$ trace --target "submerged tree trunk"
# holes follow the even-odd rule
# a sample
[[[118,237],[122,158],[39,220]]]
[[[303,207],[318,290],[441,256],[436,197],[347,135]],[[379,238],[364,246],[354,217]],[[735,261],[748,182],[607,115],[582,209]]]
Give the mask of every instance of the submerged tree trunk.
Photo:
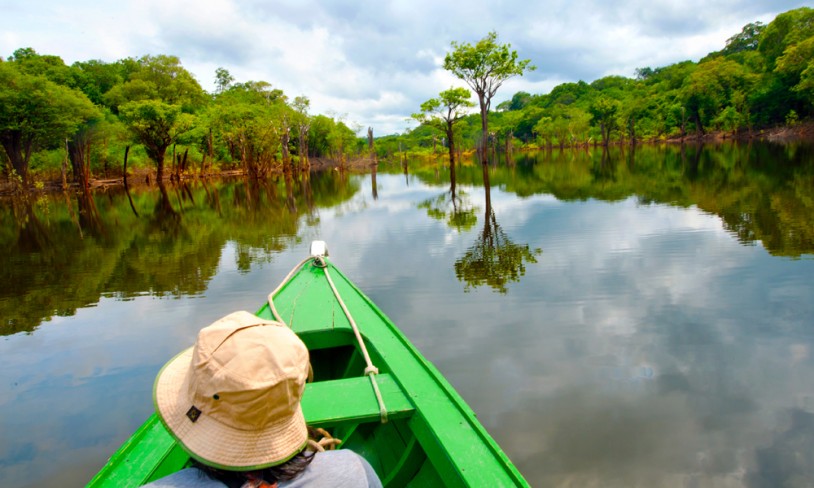
[[[284,175],[285,174],[290,176],[292,168],[289,148],[290,138],[290,128],[286,126],[283,130],[281,136],[281,143],[282,161]]]
[[[374,142],[373,131],[372,127],[368,127],[368,135],[367,133],[368,141],[368,147],[369,157],[373,165],[377,164],[376,153],[375,154]]]
[[[72,168],[74,181],[79,184],[83,191],[89,192],[90,168],[90,154],[91,140],[89,135],[85,132],[79,131],[67,144],[67,149]]]
[[[128,158],[130,147],[128,144],[125,149],[123,165],[123,182],[124,188],[126,193],[132,210],[137,218],[139,215],[134,205],[129,189],[127,175],[127,168]]]
[[[455,152],[453,125],[452,121],[448,121],[447,124],[446,133],[448,141],[448,148],[450,171],[450,177],[451,189],[454,193],[454,190],[456,183]]]
[[[480,152],[482,165],[487,165],[488,137],[488,107],[483,94],[478,92],[478,97],[480,110],[482,129]]]
[[[701,122],[699,114],[696,111],[693,118],[696,125],[696,137],[700,139],[703,136],[705,132]]]
[[[0,137],[0,141],[11,163],[12,168],[21,181],[23,188],[28,188],[28,167],[33,143],[29,140],[25,140],[20,132],[12,132],[14,133],[4,135]]]
[[[62,161],[61,170],[62,187],[63,191],[67,190],[68,185],[67,184],[67,173],[68,153],[68,149],[67,138],[66,140],[66,147],[65,145],[66,152],[65,156]]]

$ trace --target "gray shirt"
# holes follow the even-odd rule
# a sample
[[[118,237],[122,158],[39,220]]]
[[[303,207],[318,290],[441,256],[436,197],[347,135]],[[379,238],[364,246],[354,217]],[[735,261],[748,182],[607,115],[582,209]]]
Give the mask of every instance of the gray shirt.
[[[373,469],[365,459],[354,452],[346,449],[316,453],[313,460],[304,471],[296,479],[289,481],[278,482],[278,488],[296,488],[329,486],[339,488],[382,488],[381,482]],[[187,468],[143,486],[151,488],[223,488],[227,485],[209,478],[197,468]]]

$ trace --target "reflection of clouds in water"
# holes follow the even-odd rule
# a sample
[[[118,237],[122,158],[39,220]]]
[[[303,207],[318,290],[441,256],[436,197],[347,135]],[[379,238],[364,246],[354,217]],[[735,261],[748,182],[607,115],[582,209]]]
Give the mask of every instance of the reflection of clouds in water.
[[[796,487],[811,486],[814,479],[814,414],[803,410],[793,409],[783,414],[778,422],[778,428],[775,432],[770,442],[756,450],[754,466],[746,476],[746,486],[753,488]]]
[[[495,211],[498,220],[516,241],[545,248],[538,265],[529,266],[522,287],[512,288],[504,298],[476,289],[464,305],[453,291],[456,285],[440,270],[427,265],[421,278],[404,277],[402,298],[382,306],[463,394],[492,433],[529,478],[553,485],[604,486],[741,486],[755,449],[775,427],[771,412],[812,397],[808,377],[813,371],[806,344],[788,343],[788,336],[761,326],[781,322],[783,333],[802,327],[800,318],[814,315],[811,304],[800,307],[801,296],[810,295],[811,285],[785,280],[774,268],[779,264],[759,247],[743,248],[724,231],[718,219],[692,209],[635,205],[627,201],[616,204],[589,202],[567,205],[528,206],[526,223],[505,224],[521,213]],[[765,281],[784,283],[787,290],[771,294],[779,310],[766,309]],[[426,296],[432,296],[438,307],[421,306]],[[795,360],[798,373],[787,374]],[[422,299],[409,303],[414,294]],[[443,254],[432,259],[441,263]]]

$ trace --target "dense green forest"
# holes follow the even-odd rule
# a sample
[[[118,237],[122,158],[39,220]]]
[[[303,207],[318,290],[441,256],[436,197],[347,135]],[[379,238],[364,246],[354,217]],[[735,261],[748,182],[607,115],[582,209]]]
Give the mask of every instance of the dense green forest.
[[[156,177],[239,169],[257,177],[273,172],[306,169],[313,158],[327,159],[339,165],[369,156],[368,142],[357,135],[361,128],[329,116],[310,114],[307,96],[290,97],[266,81],[236,82],[226,68],[216,70],[216,93],[207,93],[174,55],[149,55],[108,63],[95,59],[66,65],[61,58],[22,47],[0,63],[0,169],[7,180],[23,187],[36,183],[33,173],[49,178],[59,175],[86,188],[91,177],[120,176],[128,167],[155,170]],[[488,114],[490,146],[497,151],[510,151],[515,147],[576,146],[699,136],[709,132],[748,133],[766,127],[796,124],[814,115],[814,9],[801,8],[778,15],[770,24],[750,23],[727,41],[724,47],[697,62],[686,61],[663,67],[636,69],[635,78],[609,76],[591,82],[562,83],[547,94],[517,93]],[[376,138],[374,147],[379,159],[445,152],[445,133],[436,124],[424,123],[406,133]],[[470,151],[482,141],[480,115],[470,114],[456,121],[454,136],[458,151]]]
[[[793,126],[814,115],[814,8],[800,8],[779,15],[767,25],[757,22],[748,24],[727,40],[721,50],[709,54],[698,62],[685,61],[658,68],[643,67],[636,70],[634,78],[608,76],[589,83],[582,81],[558,85],[547,94],[516,93],[489,115],[491,145],[498,151],[510,150],[514,147],[569,147],[608,143],[628,143],[632,141],[658,141],[673,138],[702,136],[711,132],[747,135],[755,130],[782,125]],[[406,151],[416,153],[440,151],[444,132],[427,123],[406,133],[377,139],[379,157]],[[474,113],[457,122],[456,147],[474,148],[480,137],[480,117]]]

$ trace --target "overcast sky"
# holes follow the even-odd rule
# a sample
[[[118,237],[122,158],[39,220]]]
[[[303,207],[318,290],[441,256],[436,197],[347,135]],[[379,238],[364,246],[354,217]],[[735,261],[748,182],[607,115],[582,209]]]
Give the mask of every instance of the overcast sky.
[[[531,59],[538,70],[506,83],[498,93],[493,106],[521,90],[544,94],[560,83],[595,79],[612,74],[632,76],[636,67],[657,67],[688,59],[696,61],[711,51],[722,49],[727,38],[739,32],[745,24],[756,21],[769,22],[778,14],[807,3],[789,0],[545,0],[392,1],[130,0],[102,1],[81,0],[0,0],[0,56],[5,58],[21,47],[33,47],[38,53],[58,55],[67,63],[97,59],[109,62],[128,57],[161,54],[175,54],[206,90],[213,91],[215,68],[224,67],[239,81],[267,81],[291,98],[303,94],[311,99],[311,112],[331,115],[361,128],[373,127],[376,136],[403,131],[416,125],[406,120],[423,102],[451,86],[466,86],[441,68],[451,41],[475,42],[493,29],[524,58]]]

